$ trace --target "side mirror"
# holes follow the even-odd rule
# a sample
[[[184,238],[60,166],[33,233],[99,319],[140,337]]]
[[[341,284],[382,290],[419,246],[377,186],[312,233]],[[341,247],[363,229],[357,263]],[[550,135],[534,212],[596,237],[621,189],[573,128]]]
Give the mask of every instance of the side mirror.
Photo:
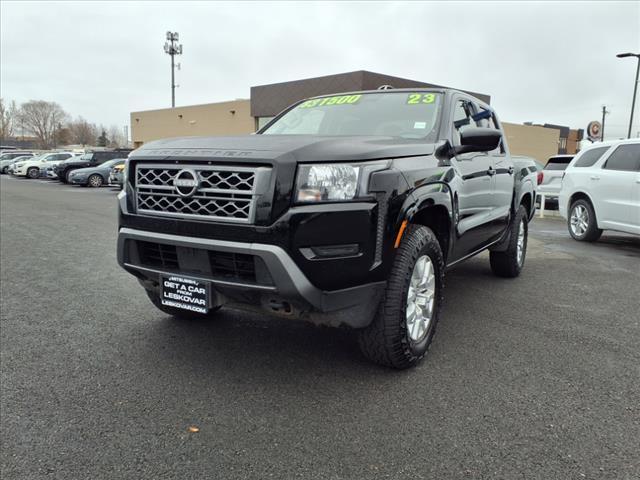
[[[471,152],[486,152],[498,148],[502,139],[502,135],[500,131],[489,128],[473,128],[469,129],[463,130],[460,133],[460,140],[461,144],[459,147],[455,147],[455,154]]]

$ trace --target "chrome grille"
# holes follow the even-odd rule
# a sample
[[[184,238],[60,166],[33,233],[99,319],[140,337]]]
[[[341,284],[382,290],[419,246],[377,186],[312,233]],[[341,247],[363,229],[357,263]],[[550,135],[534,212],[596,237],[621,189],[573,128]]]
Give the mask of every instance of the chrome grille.
[[[228,222],[254,223],[256,198],[264,192],[270,169],[266,167],[242,167],[236,166],[146,164],[136,164],[135,188],[136,192],[137,212],[146,215],[161,215],[187,217]],[[192,195],[182,196],[174,185],[176,174],[186,169],[196,175],[198,184]]]

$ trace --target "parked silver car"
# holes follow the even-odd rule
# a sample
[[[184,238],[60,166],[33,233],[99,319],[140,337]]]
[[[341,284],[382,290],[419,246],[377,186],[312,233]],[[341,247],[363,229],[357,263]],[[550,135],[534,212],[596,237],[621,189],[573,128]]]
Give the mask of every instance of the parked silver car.
[[[20,161],[29,159],[35,156],[34,152],[26,151],[16,151],[12,150],[1,154],[0,157],[0,174],[7,174],[10,166],[14,163]]]

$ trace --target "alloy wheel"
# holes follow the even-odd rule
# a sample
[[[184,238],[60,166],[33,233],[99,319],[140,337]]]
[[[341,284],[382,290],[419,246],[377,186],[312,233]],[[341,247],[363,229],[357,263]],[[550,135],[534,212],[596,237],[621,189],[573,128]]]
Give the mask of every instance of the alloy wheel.
[[[570,220],[570,227],[573,234],[578,237],[582,237],[588,229],[589,223],[589,215],[587,210],[584,205],[576,205],[571,213]]]
[[[103,182],[101,177],[97,175],[94,175],[89,178],[89,184],[93,187],[97,187],[101,186]]]
[[[525,228],[524,219],[521,219],[519,226],[518,232],[517,243],[517,252],[516,257],[518,265],[522,265],[524,255],[525,243]]]
[[[407,293],[406,312],[406,321],[407,331],[410,339],[415,342],[421,341],[427,334],[432,320],[434,309],[436,279],[433,264],[428,255],[422,255],[415,263]]]

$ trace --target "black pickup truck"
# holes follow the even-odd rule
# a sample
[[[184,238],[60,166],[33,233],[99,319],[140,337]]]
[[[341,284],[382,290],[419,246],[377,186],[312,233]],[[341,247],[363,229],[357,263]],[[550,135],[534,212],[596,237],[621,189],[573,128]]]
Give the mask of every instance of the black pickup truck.
[[[427,352],[440,316],[446,269],[489,248],[491,268],[496,275],[516,278],[525,263],[528,223],[535,210],[535,174],[513,163],[498,119],[491,107],[462,92],[446,89],[395,90],[346,93],[303,100],[284,111],[254,135],[231,137],[176,138],[150,142],[132,153],[127,162],[123,189],[119,196],[118,262],[138,279],[154,305],[167,314],[186,317],[210,317],[221,306],[256,310],[332,326],[345,326],[356,330],[363,354],[374,362],[399,369],[415,365]]]

